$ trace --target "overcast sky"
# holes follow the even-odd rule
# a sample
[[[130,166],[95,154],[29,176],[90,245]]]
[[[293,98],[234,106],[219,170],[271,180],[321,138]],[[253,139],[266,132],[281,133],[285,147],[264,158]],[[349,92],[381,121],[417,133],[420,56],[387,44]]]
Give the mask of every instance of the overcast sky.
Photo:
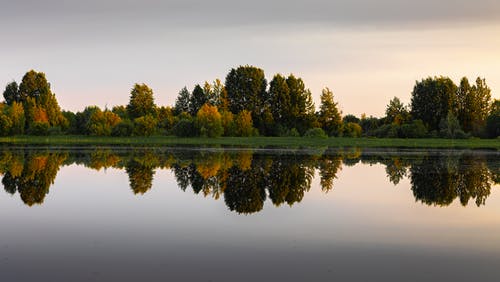
[[[312,91],[317,105],[321,89],[326,86],[331,88],[344,113],[382,116],[387,102],[396,95],[408,103],[414,82],[428,76],[440,75],[449,76],[458,82],[460,76],[485,77],[497,99],[500,81],[500,2],[491,0],[466,1],[462,0],[422,0],[418,1],[392,0],[369,1],[365,0],[337,1],[312,0],[304,1],[235,1],[223,0],[201,1],[170,1],[90,0],[84,1],[46,0],[12,1],[0,0],[0,83],[4,85],[13,80],[20,81],[26,70],[33,69],[45,72],[63,109],[76,111],[93,104],[103,107],[127,103],[131,87],[137,82],[144,82],[153,88],[157,105],[172,105],[179,90],[184,86],[192,89],[194,84],[219,78],[223,80],[230,68],[248,64],[263,68],[269,81],[275,73],[294,74],[301,77]]]

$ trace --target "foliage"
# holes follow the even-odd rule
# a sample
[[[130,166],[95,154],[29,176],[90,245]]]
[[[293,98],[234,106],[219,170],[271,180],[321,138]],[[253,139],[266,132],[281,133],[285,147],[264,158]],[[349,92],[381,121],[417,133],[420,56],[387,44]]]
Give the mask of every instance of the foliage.
[[[204,104],[198,112],[196,116],[196,124],[201,136],[204,137],[219,137],[223,134],[224,130],[222,123],[222,119],[220,114],[216,106],[213,106],[208,104]]]
[[[244,110],[252,113],[252,120],[256,122],[256,127],[260,126],[261,118],[261,114],[263,111],[267,98],[267,94],[266,90],[267,86],[267,81],[265,78],[264,72],[262,69],[246,65],[248,66],[241,66],[236,69],[231,69],[225,80],[225,87],[227,92],[227,96],[229,104],[229,108],[233,114],[237,114]]]
[[[112,128],[121,122],[121,118],[116,114],[108,110],[102,111],[97,107],[90,115],[89,119],[87,123],[87,130],[88,134],[95,136],[110,136],[112,132]]]
[[[192,94],[190,98],[189,106],[190,114],[193,116],[195,116],[199,110],[204,104],[208,102],[208,97],[205,92],[203,88],[199,85],[196,85],[193,90]]]
[[[495,100],[492,104],[491,111],[487,119],[486,124],[486,132],[488,137],[491,138],[497,138],[500,134],[500,100]]]
[[[221,122],[223,129],[223,135],[226,136],[234,136],[236,133],[236,129],[234,120],[234,116],[230,111],[226,110],[225,110],[221,112]]]
[[[356,138],[361,137],[362,133],[362,129],[360,125],[358,123],[348,122],[349,123],[345,124],[343,131],[343,136],[347,137],[351,137]]]
[[[198,135],[198,132],[196,127],[194,123],[191,119],[183,118],[184,119],[180,119],[174,127],[173,132],[176,136],[181,137],[193,137]]]
[[[461,128],[458,120],[456,116],[451,112],[449,112],[445,119],[442,120],[440,124],[440,133],[442,137],[449,138],[457,138],[461,139],[466,137],[465,133],[463,132]]]
[[[145,84],[135,84],[131,91],[130,96],[129,104],[127,106],[127,111],[130,118],[133,119],[141,117],[148,115],[155,115],[155,110],[156,106],[154,102],[153,90]]]
[[[450,78],[443,77],[428,78],[416,83],[412,92],[411,105],[411,114],[413,118],[422,120],[429,130],[437,130],[442,119],[445,119],[450,111],[454,114],[456,114],[454,107],[456,100],[457,87]]]
[[[129,119],[125,119],[123,120],[112,128],[111,134],[112,136],[123,137],[131,136],[133,133],[134,128],[134,124]]]
[[[324,88],[322,92],[321,97],[321,103],[318,120],[325,132],[330,136],[340,136],[342,132],[342,121],[341,114],[337,107],[338,104],[334,102],[333,95],[332,91],[328,88]]]
[[[17,102],[21,102],[20,96],[19,87],[16,81],[15,81],[8,84],[7,85],[4,92],[3,93],[4,98],[7,105],[12,105],[12,103]]]
[[[134,135],[141,136],[149,136],[155,133],[157,126],[157,120],[151,115],[145,115],[134,119]]]
[[[410,120],[410,116],[409,112],[406,107],[400,100],[398,97],[394,97],[389,103],[387,106],[386,111],[386,117],[385,122],[388,123],[393,123],[399,125],[405,123]]]
[[[304,135],[304,137],[315,138],[328,138],[328,136],[324,131],[323,129],[319,128],[314,128],[307,130]]]
[[[174,108],[175,110],[175,114],[178,115],[182,113],[183,112],[190,112],[190,106],[191,94],[187,88],[188,87],[185,87],[180,90],[176,100]]]
[[[425,126],[421,120],[415,120],[410,123],[408,123],[401,125],[400,130],[400,137],[403,138],[422,138],[426,137],[427,133],[427,130]]]
[[[491,91],[487,85],[485,80],[478,77],[475,85],[471,86],[466,78],[463,77],[457,92],[457,117],[461,125],[465,132],[473,132],[473,135],[480,136],[485,125],[490,110],[491,102]]]
[[[250,112],[246,110],[244,110],[239,113],[238,114],[235,120],[236,134],[236,136],[239,136],[244,137],[256,135],[255,133],[255,129],[253,126],[252,116]]]
[[[28,133],[32,135],[36,135],[41,136],[49,135],[49,124],[46,122],[42,122],[36,121],[32,123],[28,129]]]

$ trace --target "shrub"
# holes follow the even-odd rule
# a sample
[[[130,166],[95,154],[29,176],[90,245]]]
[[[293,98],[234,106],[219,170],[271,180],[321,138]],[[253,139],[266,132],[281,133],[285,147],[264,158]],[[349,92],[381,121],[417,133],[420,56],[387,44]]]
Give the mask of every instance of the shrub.
[[[28,133],[32,135],[43,136],[45,136],[49,134],[49,124],[46,122],[38,122],[36,121],[31,124],[29,130],[28,128]]]
[[[174,126],[173,131],[174,135],[178,136],[179,137],[190,137],[197,136],[198,134],[197,130],[193,121],[188,119],[182,119]]]
[[[362,131],[362,130],[361,126],[357,123],[352,122],[348,122],[344,127],[344,136],[348,137],[352,137],[356,138],[361,137]]]
[[[200,132],[200,135],[204,137],[219,137],[223,134],[224,130],[222,125],[221,116],[216,107],[208,104],[204,104],[200,109],[197,114],[196,123],[197,128]]]
[[[251,114],[252,113],[246,110],[242,110],[237,116],[235,121],[236,131],[237,136],[243,136],[243,137],[255,135],[256,131],[253,127],[253,122]]]
[[[422,121],[423,120],[414,120],[412,123],[408,124],[403,124],[400,128],[400,134],[402,138],[422,138],[426,137],[427,133],[427,130],[425,126]]]
[[[304,137],[313,138],[328,138],[327,134],[325,133],[323,129],[319,128],[314,128],[307,130],[304,135]]]
[[[133,132],[134,127],[132,122],[131,121],[127,119],[128,120],[123,120],[112,128],[111,135],[113,136],[117,136],[124,137],[131,136]]]
[[[149,136],[155,133],[158,121],[151,115],[145,115],[147,116],[142,116],[135,119],[134,120],[134,135],[143,136]]]

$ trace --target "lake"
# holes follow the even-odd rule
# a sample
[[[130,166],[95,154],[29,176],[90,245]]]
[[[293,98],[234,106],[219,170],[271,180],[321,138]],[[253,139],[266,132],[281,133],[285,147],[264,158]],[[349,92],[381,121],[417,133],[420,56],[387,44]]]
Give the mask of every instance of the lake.
[[[500,153],[496,151],[447,150],[318,149],[158,148],[69,148],[5,147],[0,150],[0,170],[4,192],[0,191],[0,281],[357,281],[498,281],[500,271]]]

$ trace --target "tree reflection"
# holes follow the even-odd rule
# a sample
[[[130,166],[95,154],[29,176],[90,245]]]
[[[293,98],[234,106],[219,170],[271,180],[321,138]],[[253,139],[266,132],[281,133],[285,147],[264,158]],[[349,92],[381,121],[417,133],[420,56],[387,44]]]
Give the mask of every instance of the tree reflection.
[[[332,150],[326,149],[314,154],[306,153],[300,150],[279,152],[274,151],[230,150],[177,150],[140,148],[123,150],[108,149],[78,150],[77,151],[20,149],[0,151],[0,173],[3,174],[2,183],[6,192],[13,195],[19,193],[22,200],[28,206],[43,203],[61,165],[79,164],[94,170],[112,168],[124,170],[128,174],[130,189],[137,195],[146,194],[152,187],[156,169],[168,169],[172,171],[180,189],[205,197],[216,199],[223,198],[228,209],[241,214],[251,214],[263,210],[267,197],[276,208],[285,204],[291,206],[298,204],[305,198],[312,185],[314,175],[318,174],[320,188],[326,193],[333,190],[335,180],[343,167],[371,164],[384,165],[388,181],[396,185],[406,178],[410,180],[412,193],[417,201],[433,206],[447,206],[457,200],[466,207],[472,200],[477,206],[484,205],[494,183],[498,184],[500,177],[500,162],[497,153],[482,154],[450,151],[444,153],[428,152],[404,153],[387,151],[365,152],[359,149]]]
[[[410,169],[411,175],[412,190],[416,200],[429,205],[445,206],[449,205],[458,197],[462,205],[466,206],[471,199],[475,199],[476,206],[484,205],[487,198],[490,194],[492,180],[490,171],[483,156],[479,155],[464,154],[462,155],[428,156],[423,158],[422,162],[413,164]]]
[[[3,175],[2,182],[6,191],[11,194],[19,193],[22,200],[26,205],[31,206],[38,204],[42,204],[49,191],[50,186],[54,183],[55,178],[60,167],[67,158],[67,153],[51,152],[28,152],[18,152],[16,155],[5,151],[1,158],[1,168]]]

